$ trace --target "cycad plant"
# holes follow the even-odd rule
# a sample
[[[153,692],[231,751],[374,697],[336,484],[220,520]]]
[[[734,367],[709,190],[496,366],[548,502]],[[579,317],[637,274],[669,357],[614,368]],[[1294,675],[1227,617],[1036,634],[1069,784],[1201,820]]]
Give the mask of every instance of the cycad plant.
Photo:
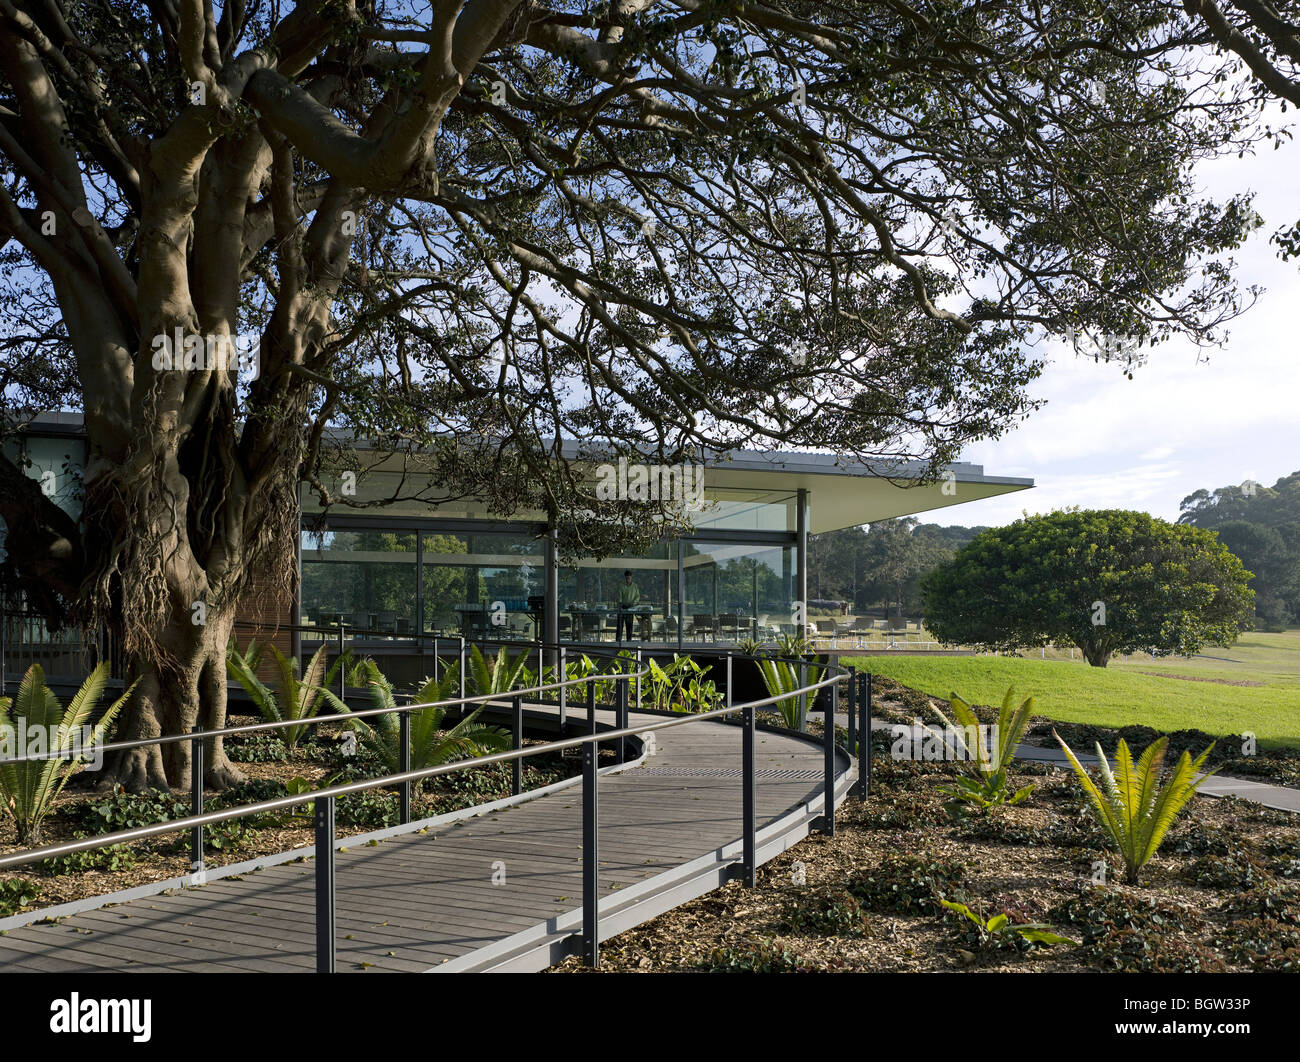
[[[468,690],[472,695],[487,695],[505,693],[531,685],[533,673],[527,666],[528,649],[522,650],[512,662],[507,647],[503,646],[490,664],[478,646],[472,646],[467,668]]]
[[[1163,736],[1147,747],[1135,766],[1127,743],[1121,739],[1117,746],[1115,772],[1111,767],[1099,743],[1095,746],[1102,783],[1099,787],[1063,740],[1053,731],[1087,794],[1090,805],[1100,824],[1122,856],[1126,867],[1126,884],[1139,885],[1141,868],[1153,857],[1178,814],[1213,770],[1197,776],[1213,749],[1213,743],[1193,761],[1185,750],[1172,771],[1162,779],[1168,736]]]
[[[428,679],[415,694],[413,703],[428,706],[410,711],[410,764],[413,771],[509,748],[511,738],[503,729],[476,723],[482,707],[474,710],[448,731],[441,730],[447,707],[440,703],[457,697],[459,688],[458,665],[454,665],[439,679]],[[392,685],[373,660],[365,659],[357,666],[358,677],[368,686],[374,707],[391,710],[395,713],[373,717],[373,725],[369,726],[366,741],[383,759],[391,772],[400,770],[400,726],[396,700]]]
[[[324,645],[314,654],[300,679],[298,660],[286,656],[274,645],[267,645],[278,671],[278,687],[274,692],[260,680],[257,673],[264,649],[251,642],[247,653],[240,653],[233,640],[227,651],[227,672],[251,697],[263,719],[268,722],[313,719],[327,702],[332,704],[336,711],[347,712],[347,706],[335,696],[326,696],[337,678],[340,667],[347,665],[349,654],[345,652],[326,670],[327,649]],[[306,722],[302,725],[282,728],[279,733],[287,748],[294,749],[308,728]]]
[[[795,634],[781,634],[776,639],[777,656],[792,658],[804,656],[813,650],[814,646],[812,638]]]
[[[34,663],[23,676],[16,698],[0,697],[0,751],[8,759],[41,751],[66,753],[67,758],[11,762],[0,761],[0,797],[15,822],[19,844],[40,843],[42,825],[54,802],[91,747],[102,742],[110,725],[134,692],[137,683],[133,683],[93,726],[89,725],[109,677],[109,663],[101,662],[91,673],[65,709],[46,685],[42,668]],[[39,734],[43,749],[37,748],[33,736]],[[19,733],[25,733],[26,741],[16,740]]]
[[[931,703],[931,709],[943,722],[948,733],[963,747],[963,762],[969,765],[969,773],[952,784],[939,787],[939,791],[950,797],[949,810],[958,815],[967,804],[984,810],[991,806],[1020,804],[1028,798],[1034,788],[1032,784],[1012,792],[1007,787],[1007,774],[1034,708],[1033,697],[1026,698],[1017,708],[1013,707],[1013,689],[1008,689],[998,714],[992,742],[985,743],[979,721],[971,706],[955,693],[950,694],[950,708],[959,725],[955,725],[942,711]]]
[[[760,657],[756,660],[769,696],[791,694],[807,685],[815,684],[821,680],[823,668],[810,664],[803,665],[786,661]],[[785,725],[791,729],[802,731],[806,728],[806,699],[799,695],[792,695],[775,702]]]

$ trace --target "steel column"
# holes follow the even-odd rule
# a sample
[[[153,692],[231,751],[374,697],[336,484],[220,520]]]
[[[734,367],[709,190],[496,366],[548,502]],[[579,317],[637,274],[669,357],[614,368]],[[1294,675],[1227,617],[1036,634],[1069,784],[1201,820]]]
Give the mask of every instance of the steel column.
[[[808,519],[807,490],[801,487],[797,492],[796,537],[796,586],[799,623],[796,627],[796,633],[800,638],[807,637],[807,587],[808,565]]]
[[[196,816],[204,813],[204,743],[201,736],[202,727],[195,725],[190,732],[195,736],[192,742],[191,767],[191,792],[192,814]],[[199,825],[191,828],[192,873],[203,872],[205,864],[203,827]]]
[[[410,712],[404,711],[399,714],[399,771],[405,773],[411,771],[411,753]],[[400,803],[400,822],[405,825],[411,821],[412,782],[408,780],[401,783],[399,787]]]
[[[599,942],[598,893],[599,885],[598,862],[598,802],[597,743],[593,741],[583,745],[583,864],[582,873],[583,913],[582,938],[584,963],[591,968],[599,967]]]
[[[315,827],[316,955],[316,973],[334,973],[336,968],[335,945],[336,941],[335,872],[334,858],[335,806],[334,797],[315,800],[314,823]]]

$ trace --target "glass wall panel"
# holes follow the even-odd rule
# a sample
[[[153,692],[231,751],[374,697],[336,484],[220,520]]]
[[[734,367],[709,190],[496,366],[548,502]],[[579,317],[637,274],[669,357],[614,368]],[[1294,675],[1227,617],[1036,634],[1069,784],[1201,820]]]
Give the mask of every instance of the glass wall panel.
[[[85,455],[85,444],[83,440],[63,437],[43,437],[34,436],[23,439],[27,464],[26,473],[29,477],[40,481],[46,494],[67,513],[75,518],[80,517],[82,505],[82,477]]]
[[[617,640],[619,612],[627,612],[622,633],[625,640],[630,640],[649,641],[676,638],[677,610],[677,543],[661,542],[642,555],[583,560],[574,565],[562,566],[559,575],[560,640],[587,641]],[[628,571],[635,591],[623,595],[622,602],[633,601],[629,608],[620,609],[620,591],[627,583]]]
[[[80,519],[83,498],[82,485],[86,448],[85,440],[63,436],[46,436],[26,435],[20,438],[8,438],[3,445],[3,458],[23,469],[27,476],[39,482],[47,496],[74,519]],[[4,521],[0,518],[0,563],[8,559],[5,546],[8,530]],[[2,604],[7,609],[21,608],[21,601],[10,599]]]
[[[743,488],[708,487],[705,491],[706,504],[703,510],[691,519],[697,533],[712,530],[761,531],[793,531],[796,527],[796,491]]]
[[[793,546],[760,546],[733,542],[723,543],[692,541],[684,545],[684,641],[734,641],[751,637],[768,640],[780,633],[793,633],[792,614],[795,591],[795,559]]]
[[[424,631],[440,634],[459,634],[509,638],[541,638],[543,622],[542,600],[545,593],[545,539],[537,536],[519,533],[425,533],[423,540],[423,569]]]
[[[302,532],[302,559],[301,622],[306,625],[335,626],[340,623],[384,636],[412,635],[416,631],[417,602],[416,534],[382,530]]]

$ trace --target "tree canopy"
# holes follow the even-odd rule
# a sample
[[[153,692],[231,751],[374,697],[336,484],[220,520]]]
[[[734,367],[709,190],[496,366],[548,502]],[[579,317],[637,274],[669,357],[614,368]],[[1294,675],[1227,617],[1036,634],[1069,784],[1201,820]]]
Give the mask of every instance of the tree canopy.
[[[1258,625],[1278,630],[1300,619],[1300,471],[1280,478],[1271,488],[1252,482],[1195,492],[1182,500],[1179,522],[1216,531],[1221,541],[1254,573],[1255,609]]]
[[[1250,612],[1253,593],[1247,586],[1250,574],[1212,531],[1164,522],[1145,513],[1121,510],[1058,511],[1022,519],[1004,527],[984,531],[923,580],[927,627],[942,641],[1004,651],[1058,644],[1076,644],[1091,665],[1104,667],[1111,654],[1144,651],[1157,656],[1195,654],[1206,644],[1231,645]]]
[[[500,511],[545,510],[581,548],[601,552],[614,536],[657,533],[639,505],[596,511],[581,461],[622,453],[674,462],[740,447],[810,446],[883,462],[915,457],[933,472],[972,440],[996,436],[1032,408],[1024,389],[1040,368],[1031,345],[1049,335],[1087,336],[1098,357],[1177,334],[1213,341],[1245,302],[1225,257],[1259,223],[1244,196],[1214,203],[1197,194],[1192,166],[1266,136],[1253,119],[1265,92],[1208,49],[1205,26],[1167,0],[1111,0],[1031,7],[1009,0],[805,2],[698,0],[449,1],[8,0],[0,6],[0,346],[0,428],[9,433],[40,408],[83,409],[90,448],[80,517],[56,507],[11,461],[0,460],[0,513],[10,530],[4,574],[48,589],[39,606],[113,629],[143,681],[126,729],[138,735],[223,720],[225,642],[248,587],[289,589],[300,481],[329,509],[473,493]],[[340,465],[396,459],[405,472],[354,496],[342,487]],[[141,752],[118,777],[133,785],[166,781],[158,755]],[[183,781],[189,746],[175,746],[165,774]],[[213,779],[234,776],[215,743]],[[202,600],[209,630],[194,631],[190,616]]]

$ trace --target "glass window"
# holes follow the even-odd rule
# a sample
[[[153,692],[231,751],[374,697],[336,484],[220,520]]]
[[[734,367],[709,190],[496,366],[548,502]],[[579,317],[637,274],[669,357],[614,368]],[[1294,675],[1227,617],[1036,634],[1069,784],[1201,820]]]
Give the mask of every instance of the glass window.
[[[484,634],[504,638],[540,638],[543,620],[541,600],[545,593],[545,538],[517,531],[513,533],[425,533],[423,540],[424,631],[442,634]]]
[[[23,439],[27,475],[41,482],[43,491],[66,512],[75,518],[80,518],[82,504],[82,478],[85,456],[85,442],[76,438],[28,436]]]
[[[630,627],[632,640],[653,641],[676,636],[677,562],[677,542],[664,541],[640,556],[619,556],[601,560],[585,559],[561,568],[559,576],[559,623],[561,640],[592,641],[615,640],[621,632],[626,639]],[[619,612],[626,613],[622,632],[618,630]],[[634,592],[624,592],[629,571]]]
[[[684,615],[684,641],[734,641],[750,637],[768,640],[780,633],[792,633],[792,613],[795,594],[795,559],[793,546],[761,546],[739,543],[715,543],[695,541],[684,544],[683,563],[685,580]]]
[[[411,635],[415,630],[417,607],[416,534],[377,530],[302,532],[302,624],[328,626],[342,624],[381,636]]]
[[[706,532],[711,529],[745,531],[793,531],[796,527],[797,493],[793,491],[719,487],[708,487],[705,491],[706,504],[703,510],[693,518],[693,523],[698,532]]]

